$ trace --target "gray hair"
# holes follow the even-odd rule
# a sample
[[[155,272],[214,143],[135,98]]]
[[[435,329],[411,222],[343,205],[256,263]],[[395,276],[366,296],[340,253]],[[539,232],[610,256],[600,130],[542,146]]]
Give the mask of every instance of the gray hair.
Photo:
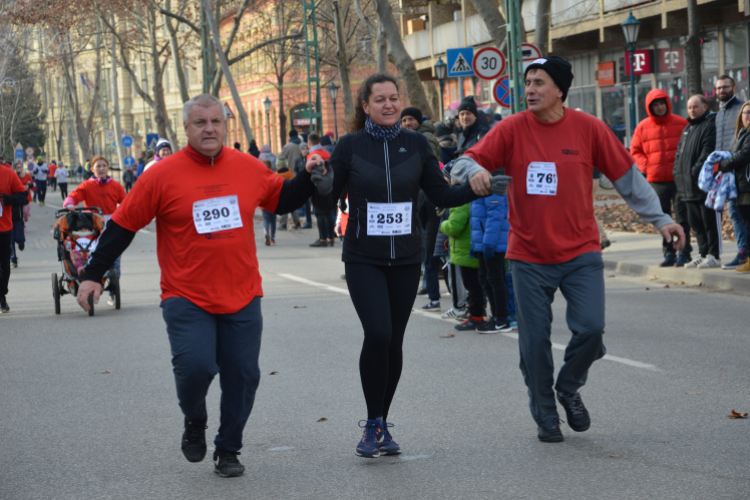
[[[183,122],[187,123],[188,121],[189,114],[193,106],[209,107],[216,106],[223,106],[222,102],[216,97],[212,95],[208,94],[201,94],[196,96],[184,103],[183,108]]]

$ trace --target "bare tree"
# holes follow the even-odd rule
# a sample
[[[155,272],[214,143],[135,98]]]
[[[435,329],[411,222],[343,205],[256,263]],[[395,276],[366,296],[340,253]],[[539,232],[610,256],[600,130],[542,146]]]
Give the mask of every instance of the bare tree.
[[[402,40],[401,31],[394,18],[390,4],[387,0],[373,0],[379,21],[385,31],[390,53],[393,57],[396,66],[404,82],[407,95],[412,106],[416,107],[429,116],[434,116],[428,101],[413,60],[404,47]]]
[[[160,137],[168,137],[173,144],[177,144],[177,139],[167,112],[163,77],[167,68],[169,57],[170,40],[164,41],[158,31],[164,27],[161,25],[162,17],[158,15],[158,10],[150,3],[141,4],[136,2],[137,10],[136,16],[124,17],[132,26],[128,29],[118,29],[116,24],[110,20],[109,7],[113,6],[114,0],[91,0],[92,6],[107,30],[115,37],[119,50],[120,56],[119,63],[128,75],[136,92],[153,110],[158,133]],[[139,81],[131,59],[134,55],[143,56],[150,67],[150,74],[151,89],[143,88]],[[143,33],[147,37],[145,44],[140,42],[140,37]],[[120,11],[120,15],[126,16],[124,12]],[[141,69],[146,72],[146,67]]]
[[[241,120],[248,143],[253,140],[253,136],[246,111],[242,103],[228,65],[226,56],[221,48],[220,38],[217,23],[212,12],[210,0],[202,0],[202,6],[209,24],[212,37],[215,47],[219,48],[218,53],[220,65],[225,78],[232,94],[234,102]]]
[[[535,36],[534,43],[539,49],[542,56],[548,55],[549,41],[549,34],[551,15],[551,6],[552,0],[538,0],[537,7],[537,12],[535,26]]]
[[[377,25],[373,24],[362,8],[360,0],[354,0],[355,10],[362,21],[368,28],[373,37],[376,39],[376,50],[377,72],[380,73],[385,73],[387,69],[387,64],[388,48],[384,29],[382,24],[377,20]]]
[[[500,50],[504,50],[506,43],[506,22],[497,5],[493,0],[470,0],[483,20],[496,47]]]

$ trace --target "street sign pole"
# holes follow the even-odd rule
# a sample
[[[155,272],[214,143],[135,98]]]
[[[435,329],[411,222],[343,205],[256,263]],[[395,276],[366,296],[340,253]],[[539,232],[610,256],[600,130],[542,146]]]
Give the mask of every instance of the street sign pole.
[[[507,35],[509,79],[511,94],[511,113],[523,111],[526,109],[523,93],[524,84],[523,77],[523,58],[522,45],[523,41],[520,8],[520,0],[506,0],[506,11],[508,14],[508,24]]]

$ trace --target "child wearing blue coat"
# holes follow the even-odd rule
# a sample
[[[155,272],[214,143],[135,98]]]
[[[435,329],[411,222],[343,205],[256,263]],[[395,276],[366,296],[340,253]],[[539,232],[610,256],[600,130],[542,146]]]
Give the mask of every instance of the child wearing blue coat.
[[[471,252],[479,259],[479,280],[490,305],[492,318],[476,329],[478,333],[489,333],[508,332],[512,330],[511,321],[508,311],[508,290],[506,286],[505,265],[505,253],[507,249],[509,226],[507,196],[492,195],[473,201],[470,208]]]

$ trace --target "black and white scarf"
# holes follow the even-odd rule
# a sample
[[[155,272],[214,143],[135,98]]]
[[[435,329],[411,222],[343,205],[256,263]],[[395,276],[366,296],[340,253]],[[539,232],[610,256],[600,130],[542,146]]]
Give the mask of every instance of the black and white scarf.
[[[397,122],[394,126],[388,127],[379,126],[372,121],[368,115],[365,125],[366,132],[376,139],[383,142],[387,142],[396,138],[399,134],[401,130],[400,122]]]

